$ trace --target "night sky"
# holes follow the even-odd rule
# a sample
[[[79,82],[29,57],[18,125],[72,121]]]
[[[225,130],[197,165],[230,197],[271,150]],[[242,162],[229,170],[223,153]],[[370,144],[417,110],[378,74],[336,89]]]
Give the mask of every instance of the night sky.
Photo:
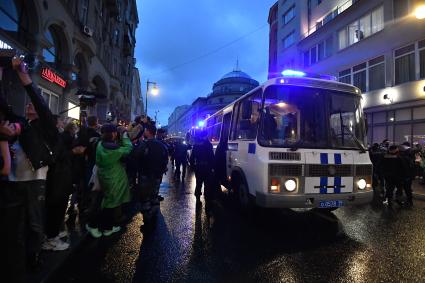
[[[239,58],[239,68],[261,83],[267,79],[268,52],[268,34],[269,30],[267,22],[269,9],[277,0],[137,0],[139,19],[139,24],[136,36],[137,41],[135,55],[141,76],[143,98],[146,91],[146,79],[157,82],[161,93],[156,97],[148,96],[148,116],[154,116],[154,111],[159,109],[158,120],[161,125],[166,125],[170,114],[176,106],[184,104],[191,104],[196,97],[209,95],[213,84],[225,74],[233,70]]]

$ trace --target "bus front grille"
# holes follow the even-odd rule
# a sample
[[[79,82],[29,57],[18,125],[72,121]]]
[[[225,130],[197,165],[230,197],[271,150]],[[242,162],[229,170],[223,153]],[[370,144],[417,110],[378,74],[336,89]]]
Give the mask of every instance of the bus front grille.
[[[302,164],[270,164],[269,167],[269,172],[270,176],[301,176],[302,174]]]
[[[301,154],[298,152],[270,152],[269,155],[269,159],[272,160],[286,160],[297,161],[301,160]]]
[[[312,164],[308,164],[306,167],[306,176],[313,177],[331,177],[335,176],[342,177],[346,177],[353,176],[353,166],[351,165],[328,165]]]
[[[355,170],[355,175],[358,176],[371,176],[373,171],[372,165],[356,165]]]

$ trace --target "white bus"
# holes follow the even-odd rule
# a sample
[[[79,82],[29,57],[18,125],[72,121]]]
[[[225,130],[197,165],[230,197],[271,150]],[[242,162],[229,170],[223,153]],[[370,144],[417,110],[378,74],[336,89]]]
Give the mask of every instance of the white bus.
[[[361,104],[361,91],[356,87],[323,77],[312,77],[300,71],[287,70],[282,73],[282,77],[269,80],[205,120],[205,129],[215,149],[216,159],[215,171],[223,186],[236,194],[242,207],[248,208],[254,205],[273,208],[324,208],[331,210],[344,206],[368,203],[372,200],[372,165],[366,150],[366,126]]]

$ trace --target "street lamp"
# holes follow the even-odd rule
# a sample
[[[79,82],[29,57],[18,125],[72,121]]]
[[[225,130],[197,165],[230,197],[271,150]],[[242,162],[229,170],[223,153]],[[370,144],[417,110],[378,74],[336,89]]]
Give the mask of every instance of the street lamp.
[[[158,87],[156,82],[149,81],[149,79],[148,78],[146,85],[146,89],[145,106],[146,117],[148,113],[147,111],[148,107],[147,109],[148,94],[150,89],[149,86],[152,85],[154,86],[151,89],[151,94],[155,96],[158,95],[159,91]]]
[[[415,10],[415,17],[420,20],[425,19],[425,4],[423,5],[418,6]]]

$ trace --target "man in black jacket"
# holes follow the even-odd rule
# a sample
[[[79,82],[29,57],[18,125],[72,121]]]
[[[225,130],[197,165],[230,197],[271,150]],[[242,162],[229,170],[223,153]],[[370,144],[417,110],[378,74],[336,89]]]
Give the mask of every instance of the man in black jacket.
[[[133,158],[137,161],[138,190],[138,194],[141,205],[141,211],[143,215],[144,227],[143,229],[147,227],[152,227],[154,223],[154,212],[151,206],[159,204],[158,197],[159,190],[163,174],[166,172],[168,160],[168,151],[165,145],[159,140],[155,139],[156,131],[156,127],[153,125],[147,125],[144,132],[145,141],[140,144],[133,152]]]
[[[208,139],[205,131],[203,131],[199,134],[199,138],[193,147],[192,153],[190,157],[190,164],[195,167],[196,186],[195,190],[195,194],[197,201],[200,201],[200,197],[202,194],[201,189],[204,184],[204,191],[207,196],[208,192],[208,186],[207,182],[211,176],[213,168],[214,156],[213,147],[211,143]]]
[[[39,254],[44,236],[43,221],[43,217],[45,205],[45,189],[48,165],[53,163],[54,159],[53,149],[58,136],[58,131],[56,127],[56,121],[39,91],[33,83],[30,76],[23,67],[23,63],[20,59],[15,57],[12,61],[13,68],[17,70],[17,74],[31,101],[27,106],[26,111],[26,119],[16,115],[8,108],[7,104],[2,97],[0,103],[0,111],[6,114],[9,120],[13,122],[18,121],[23,124],[23,128],[17,142],[12,145],[12,149],[14,153],[13,163],[12,167],[14,168],[9,176],[9,182],[12,182],[14,187],[23,193],[23,200],[26,211],[24,219],[15,219],[26,224],[26,227],[22,227],[21,235],[25,235],[27,243],[26,249],[28,259],[33,266],[39,266]]]
[[[383,176],[384,174],[386,189],[386,201],[388,202],[388,206],[392,206],[393,196],[394,189],[397,188],[399,190],[403,188],[403,181],[405,178],[405,167],[402,159],[399,155],[399,150],[397,146],[393,145],[389,147],[388,152],[384,156],[382,162]]]

